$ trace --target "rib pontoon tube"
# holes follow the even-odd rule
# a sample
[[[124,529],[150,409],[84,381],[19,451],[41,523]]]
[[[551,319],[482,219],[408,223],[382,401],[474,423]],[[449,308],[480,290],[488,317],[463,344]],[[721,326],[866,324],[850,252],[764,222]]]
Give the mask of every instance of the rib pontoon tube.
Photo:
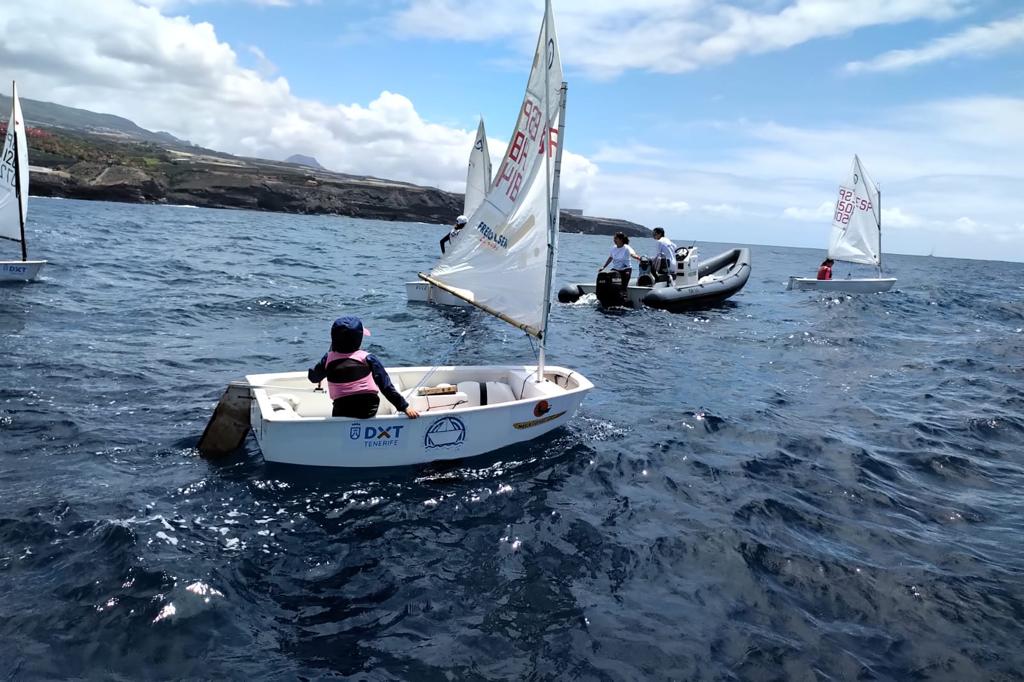
[[[699,283],[673,287],[661,281],[652,287],[630,285],[627,291],[629,303],[632,307],[646,306],[671,312],[682,312],[711,307],[727,299],[742,289],[747,282],[751,269],[749,248],[732,249],[700,263],[698,269]],[[565,303],[577,302],[582,295],[595,293],[597,287],[593,284],[569,284],[558,291],[558,301]]]

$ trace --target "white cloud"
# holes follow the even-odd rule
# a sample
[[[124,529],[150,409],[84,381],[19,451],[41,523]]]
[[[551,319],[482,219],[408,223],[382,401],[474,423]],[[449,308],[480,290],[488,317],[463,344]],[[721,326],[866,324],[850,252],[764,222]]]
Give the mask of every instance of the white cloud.
[[[787,207],[783,212],[784,217],[800,221],[821,223],[822,222],[830,221],[833,215],[834,205],[833,201],[824,201],[818,207],[809,209],[800,207]]]
[[[958,232],[965,234],[975,234],[978,230],[978,223],[969,217],[964,216],[956,219],[953,223],[953,229]]]
[[[882,213],[882,224],[887,227],[896,228],[912,228],[921,227],[923,220],[906,212],[900,208],[895,208],[889,209],[883,208]]]
[[[264,52],[258,47],[249,45],[247,51],[255,57],[257,64],[257,70],[263,78],[268,78],[273,76],[278,72],[278,68],[272,61],[268,59]]]
[[[280,159],[297,152],[315,155],[323,165],[333,170],[403,180],[461,192],[464,188],[466,162],[475,132],[424,121],[408,97],[385,90],[371,103],[327,104],[294,96],[285,77],[272,77],[273,65],[259,47],[247,48],[261,66],[258,70],[243,67],[234,49],[217,38],[213,25],[163,15],[158,8],[139,5],[129,0],[38,0],[30,13],[0,13],[0,63],[17,65],[12,74],[22,82],[22,96],[126,116],[146,128],[167,131],[200,145],[241,155]],[[586,184],[597,172],[595,164],[566,149],[563,159],[563,192],[567,205],[578,204]],[[509,93],[508,108],[519,106],[519,93]],[[505,147],[493,139],[499,159]]]
[[[795,0],[784,2],[754,3],[758,10],[706,0],[560,0],[556,9],[556,24],[565,63],[596,76],[611,77],[629,70],[645,70],[660,73],[679,73],[695,70],[704,65],[726,63],[744,55],[777,51],[820,38],[844,35],[862,28],[924,19],[933,20],[949,19],[963,10],[971,0],[860,0],[855,9],[842,0]],[[398,35],[465,41],[491,41],[499,38],[526,53],[532,50],[543,5],[541,0],[497,1],[487,0],[406,0],[404,7],[395,14],[392,22]],[[532,15],[537,21],[524,20]]]
[[[649,205],[652,210],[679,214],[690,212],[691,208],[690,204],[685,201],[659,198],[651,201]]]
[[[936,39],[921,48],[889,51],[866,61],[853,61],[845,65],[845,71],[852,74],[868,72],[895,71],[958,57],[980,57],[989,56],[1018,45],[1024,45],[1024,13],[1010,19],[993,22],[987,25],[969,27],[955,34]]]
[[[710,213],[732,216],[740,215],[743,211],[738,207],[731,204],[723,203],[717,204],[705,204],[700,206],[700,210]]]
[[[632,143],[619,145],[602,145],[592,157],[594,161],[601,163],[609,163],[640,166],[668,166],[673,164],[666,150],[644,144]]]

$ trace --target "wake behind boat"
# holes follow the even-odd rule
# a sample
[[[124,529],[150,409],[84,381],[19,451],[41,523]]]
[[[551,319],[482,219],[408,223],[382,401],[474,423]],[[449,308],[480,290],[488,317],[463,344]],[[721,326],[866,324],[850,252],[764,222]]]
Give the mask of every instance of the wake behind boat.
[[[435,288],[502,319],[541,341],[536,365],[394,368],[387,371],[394,386],[420,417],[411,420],[400,416],[384,401],[371,419],[333,417],[331,398],[309,385],[312,374],[297,372],[251,374],[225,391],[200,441],[198,450],[209,457],[237,449],[251,427],[266,461],[316,466],[365,467],[404,465],[479,455],[540,436],[568,422],[593,384],[573,369],[545,366],[551,287],[558,232],[558,193],[566,94],[549,1],[514,134],[496,179],[469,222],[475,228],[455,240],[439,264],[421,279]]]
[[[787,290],[811,290],[831,292],[862,293],[877,293],[888,291],[896,282],[896,278],[886,278],[881,276],[881,202],[880,191],[863,169],[859,157],[855,155],[849,176],[846,182],[840,185],[832,226],[828,257],[819,270],[819,278],[790,276],[787,286]],[[832,273],[831,264],[834,260],[857,264],[872,265],[877,268],[877,276],[872,278],[831,279]]]
[[[29,171],[26,129],[17,92],[16,83],[12,83],[12,107],[0,159],[0,238],[21,243],[22,260],[0,260],[0,281],[29,281],[35,279],[46,262],[42,260],[29,260],[25,235],[25,228],[29,191]]]
[[[625,307],[640,308],[644,306],[674,312],[683,312],[708,308],[721,303],[742,289],[748,281],[751,272],[749,248],[734,248],[698,264],[696,246],[689,249],[681,248],[676,251],[678,273],[673,286],[666,275],[652,272],[649,259],[642,257],[637,283],[623,288],[619,272],[600,272],[595,283],[568,284],[558,291],[558,300],[563,303],[574,303],[586,294],[595,294],[600,304],[605,307]]]

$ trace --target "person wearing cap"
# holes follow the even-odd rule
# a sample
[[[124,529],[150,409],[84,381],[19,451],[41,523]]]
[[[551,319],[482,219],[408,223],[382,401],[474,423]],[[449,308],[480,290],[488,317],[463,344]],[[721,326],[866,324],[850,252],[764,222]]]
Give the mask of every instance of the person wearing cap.
[[[660,274],[664,270],[668,276],[670,284],[674,286],[677,269],[677,263],[675,254],[677,246],[665,236],[665,230],[661,227],[655,227],[653,230],[653,236],[656,241],[657,250],[652,260],[654,274]]]
[[[452,230],[440,240],[440,247],[443,255],[445,252],[445,244],[453,241],[460,233],[467,223],[469,219],[464,215],[459,215],[456,219],[455,224]]]
[[[376,357],[360,349],[363,337],[370,336],[370,331],[364,328],[361,320],[354,316],[344,316],[335,320],[331,328],[331,348],[316,365],[307,371],[310,382],[318,384],[327,379],[329,397],[333,400],[332,416],[365,419],[375,417],[379,406],[379,392],[400,412],[404,412],[409,418],[418,418],[418,413],[395,388],[384,367]]]

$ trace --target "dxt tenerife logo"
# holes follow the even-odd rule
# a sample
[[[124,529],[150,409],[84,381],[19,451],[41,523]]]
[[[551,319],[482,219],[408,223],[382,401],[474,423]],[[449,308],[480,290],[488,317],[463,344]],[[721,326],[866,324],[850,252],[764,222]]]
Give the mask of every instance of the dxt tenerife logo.
[[[460,418],[450,416],[437,419],[427,430],[424,440],[424,445],[427,449],[438,448],[451,448],[461,446],[466,439],[466,427]]]
[[[358,423],[353,423],[350,428],[350,439],[356,441],[361,440],[366,448],[380,448],[393,447],[398,446],[401,432],[405,425],[375,426],[364,426]]]

